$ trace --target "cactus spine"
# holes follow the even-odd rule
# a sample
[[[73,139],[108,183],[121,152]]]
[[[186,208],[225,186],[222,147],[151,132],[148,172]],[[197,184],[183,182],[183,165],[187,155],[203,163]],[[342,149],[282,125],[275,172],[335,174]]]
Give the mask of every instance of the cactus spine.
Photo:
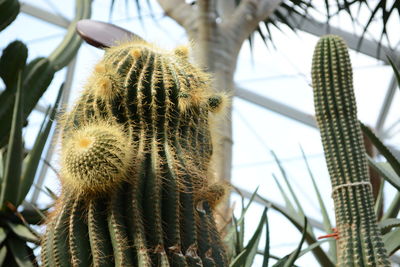
[[[390,266],[385,248],[379,231],[377,227],[373,204],[372,190],[369,180],[368,169],[360,126],[357,117],[357,111],[352,78],[352,69],[346,45],[340,37],[329,35],[320,39],[315,49],[312,67],[312,80],[314,91],[314,101],[318,125],[320,129],[326,160],[332,184],[332,196],[334,200],[337,228],[339,236],[338,243],[338,266]]]
[[[213,115],[225,101],[224,96],[212,94],[209,84],[209,76],[188,62],[187,49],[181,47],[172,52],[165,51],[145,42],[131,41],[107,50],[102,61],[98,63],[81,96],[72,110],[64,118],[62,130],[62,193],[54,213],[48,220],[47,229],[43,242],[42,261],[45,266],[227,266],[227,258],[213,219],[213,207],[223,195],[224,186],[212,183],[210,160],[212,153],[212,147],[210,126]]]

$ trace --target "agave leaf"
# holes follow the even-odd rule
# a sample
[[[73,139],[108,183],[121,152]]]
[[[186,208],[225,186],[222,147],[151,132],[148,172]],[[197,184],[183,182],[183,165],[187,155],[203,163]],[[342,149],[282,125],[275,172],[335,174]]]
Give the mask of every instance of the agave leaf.
[[[307,247],[306,249],[301,250],[301,251],[298,257],[299,258],[305,254],[311,251],[317,247],[319,247],[322,243],[329,242],[329,239],[322,239],[324,240],[320,240]]]
[[[57,200],[58,198],[57,194],[52,191],[51,189],[46,186],[45,185],[45,189],[46,191],[53,200]]]
[[[15,96],[14,108],[13,113],[13,118],[11,128],[10,136],[8,146],[8,150],[6,158],[5,168],[0,196],[0,205],[1,209],[5,209],[6,202],[10,202],[15,205],[18,195],[19,185],[15,183],[19,178],[21,174],[23,146],[22,138],[23,114],[22,92],[21,85],[21,70],[18,74],[18,79],[17,92]]]
[[[272,176],[274,179],[283,198],[284,198],[285,204],[286,207],[293,216],[298,216],[298,214],[295,209],[293,205],[287,195],[285,191],[284,191],[282,186],[277,178],[273,173]]]
[[[381,184],[380,185],[378,193],[377,200],[374,206],[374,210],[376,215],[379,221],[380,215],[381,210],[382,212],[383,202],[383,194],[384,190],[385,180],[382,180]]]
[[[391,230],[391,229],[395,227],[399,227],[400,225],[400,219],[396,218],[391,218],[383,220],[378,223],[378,227],[380,228],[382,232],[387,232]]]
[[[327,239],[323,239],[325,240],[320,240],[315,243],[314,243],[306,248],[306,249],[301,250],[297,258],[299,258],[305,254],[308,253],[321,245],[321,244],[330,241]],[[274,256],[271,255],[271,258],[273,258],[279,261],[286,258],[286,260],[288,259],[291,254],[290,254],[288,255],[287,255],[283,258],[278,257]],[[283,260],[281,265],[282,267],[284,263],[285,265],[285,260]],[[298,266],[294,264],[293,264],[290,266]]]
[[[241,233],[240,235],[241,228],[240,230],[237,223],[237,219],[233,216],[233,225],[235,232],[235,237],[233,240],[232,238],[234,250],[234,255],[237,256],[242,251],[244,247],[243,240],[240,239]]]
[[[2,247],[0,245],[0,266],[3,266],[4,262],[6,258],[7,252],[7,248],[4,244]]]
[[[331,231],[332,227],[328,213],[326,207],[319,190],[313,174],[309,165],[308,160],[306,156],[302,147],[300,147],[301,152],[308,171],[310,177],[312,181],[313,187],[317,197],[320,208],[322,214],[324,227],[325,231],[327,232]]]
[[[294,216],[286,209],[275,205],[261,196],[257,194],[257,197],[260,202],[265,204],[266,206],[275,210],[279,212],[280,213],[292,223],[300,232],[304,232],[304,226],[297,216]],[[312,250],[313,253],[316,258],[321,265],[321,266],[328,267],[333,267],[334,265],[331,260],[327,255],[320,247],[316,247],[316,248]],[[306,235],[306,240],[309,245],[316,243],[317,241],[312,233],[311,232],[310,234],[308,229]]]
[[[13,236],[10,236],[7,240],[7,247],[9,248],[12,255],[19,267],[34,267],[33,263],[31,262],[30,255],[30,248],[26,245],[25,241],[22,240],[17,237]]]
[[[2,179],[3,181],[4,167],[3,160],[4,160],[3,156],[3,152],[4,151],[0,150],[0,191],[1,193]]]
[[[39,133],[34,145],[32,149],[27,157],[26,165],[21,178],[21,186],[18,200],[18,204],[22,203],[29,191],[32,186],[34,180],[44,147],[48,138],[56,113],[63,91],[63,84],[58,93],[56,101],[48,119],[46,125]]]
[[[293,266],[294,263],[298,257],[301,251],[301,248],[304,242],[306,236],[307,230],[307,220],[304,216],[304,229],[303,231],[301,240],[297,248],[291,253],[287,255],[274,264],[273,267],[289,267]]]
[[[15,0],[2,0],[4,1],[0,1],[0,31],[1,31],[14,21],[17,16],[18,15],[20,10],[20,6],[19,1]]]
[[[267,208],[265,208],[262,215],[258,226],[253,236],[250,240],[245,249],[249,251],[249,252],[246,258],[245,265],[245,267],[251,267],[255,257],[256,256],[259,243],[262,234],[262,230],[264,226],[265,222],[267,218]]]
[[[243,209],[242,210],[241,216],[239,218],[236,222],[237,225],[240,225],[244,219],[247,211],[254,199],[257,194],[258,189],[259,187],[256,188],[256,189],[250,198],[250,199],[246,207]],[[224,242],[227,243],[233,238],[237,231],[238,230],[232,227],[231,228],[226,235],[224,239]],[[239,193],[241,191],[237,189],[236,189]]]
[[[258,245],[261,238],[262,230],[263,226],[265,222],[267,209],[264,209],[263,213],[260,220],[259,224],[256,229],[252,237],[245,248],[242,253],[241,253],[234,259],[230,265],[232,267],[249,267],[251,266],[255,256],[257,252]]]
[[[32,233],[32,232],[27,226],[20,224],[16,224],[9,222],[7,222],[8,227],[10,228],[12,232],[23,240],[25,241],[32,242],[37,244],[40,242],[39,237]]]
[[[313,174],[309,165],[308,160],[306,156],[302,147],[300,146],[301,153],[307,168],[310,177],[313,185],[314,190],[316,194],[320,208],[321,213],[322,215],[324,228],[327,233],[331,233],[332,231],[332,226],[326,207],[319,190]],[[333,261],[334,260],[336,259],[336,242],[332,240],[329,240],[329,251],[330,257]]]
[[[369,128],[360,122],[360,125],[364,133],[370,140],[379,151],[386,159],[390,164],[393,169],[398,176],[400,176],[400,163],[394,156],[390,151],[380,140]]]
[[[375,169],[382,177],[398,190],[400,191],[400,177],[393,172],[392,170],[393,170],[389,164],[381,163],[376,163],[373,159],[368,156],[367,157],[369,165]]]
[[[5,240],[7,236],[7,232],[8,232],[5,228],[1,227],[0,228],[0,247],[4,241]]]
[[[400,208],[400,191],[398,191],[390,204],[389,208],[387,210],[382,217],[382,221],[383,220],[391,218],[395,218],[399,212]]]
[[[284,179],[287,186],[291,195],[295,202],[298,210],[298,212],[301,216],[302,217],[304,216],[304,212],[300,203],[291,185],[287,176],[286,172],[277,156],[274,151],[271,150],[271,154],[273,155],[274,159],[278,166]]]
[[[263,267],[268,267],[269,260],[270,256],[270,241],[269,226],[268,215],[266,212],[265,224],[266,228],[265,241],[265,246],[263,256]]]
[[[396,228],[396,229],[388,233],[383,236],[383,241],[385,245],[385,247],[389,255],[391,255],[395,253],[400,247],[400,228]]]

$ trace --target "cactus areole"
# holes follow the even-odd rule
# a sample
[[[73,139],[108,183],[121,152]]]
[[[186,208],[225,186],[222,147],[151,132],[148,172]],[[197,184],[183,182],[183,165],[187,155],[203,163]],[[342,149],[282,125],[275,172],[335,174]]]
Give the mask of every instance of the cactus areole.
[[[75,106],[62,119],[61,179],[62,191],[55,210],[48,220],[41,253],[43,266],[227,266],[227,258],[213,219],[213,209],[223,194],[225,187],[213,182],[211,162],[212,150],[212,121],[225,102],[225,96],[213,94],[207,74],[189,63],[187,48],[181,47],[171,51],[165,51],[143,41],[134,40],[107,49],[103,58],[96,66]]]
[[[357,117],[357,110],[353,86],[352,71],[349,54],[345,43],[340,37],[329,35],[320,39],[315,49],[312,68],[312,80],[314,91],[314,99],[317,121],[319,126],[327,164],[332,184],[332,195],[334,202],[338,235],[338,266],[390,266],[385,248],[377,225],[371,186],[369,179],[368,169],[360,126]]]

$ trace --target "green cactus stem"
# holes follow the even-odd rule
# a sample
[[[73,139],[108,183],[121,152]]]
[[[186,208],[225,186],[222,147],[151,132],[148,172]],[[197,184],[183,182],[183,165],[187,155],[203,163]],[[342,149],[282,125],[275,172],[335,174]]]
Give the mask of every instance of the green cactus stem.
[[[340,37],[329,35],[320,39],[315,49],[312,68],[312,80],[314,91],[314,99],[317,121],[319,126],[327,164],[332,184],[332,195],[334,202],[337,228],[339,237],[338,242],[338,266],[390,266],[381,236],[377,226],[371,187],[369,180],[368,169],[360,126],[357,117],[357,111],[355,97],[353,89],[352,69],[346,45]]]
[[[61,173],[62,193],[55,210],[48,220],[47,229],[43,243],[42,261],[45,266],[227,266],[227,258],[213,218],[213,209],[223,196],[225,186],[213,183],[211,160],[212,150],[212,123],[214,114],[221,110],[220,106],[226,102],[225,96],[212,94],[208,75],[188,62],[187,48],[180,47],[170,53],[142,41],[131,41],[107,50],[103,59],[98,63],[81,96],[71,111],[63,117],[62,130]]]

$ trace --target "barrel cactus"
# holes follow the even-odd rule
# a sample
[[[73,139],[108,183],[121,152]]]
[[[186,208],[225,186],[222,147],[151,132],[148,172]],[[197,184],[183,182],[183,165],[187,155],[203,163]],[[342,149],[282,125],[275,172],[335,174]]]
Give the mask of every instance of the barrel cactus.
[[[96,66],[75,106],[62,118],[61,180],[62,190],[54,212],[49,217],[43,241],[41,254],[43,266],[227,266],[227,258],[213,218],[213,209],[226,191],[226,186],[213,182],[212,160],[212,146],[213,120],[226,101],[226,96],[211,92],[209,76],[189,62],[186,48],[180,47],[171,52],[163,50],[143,41],[131,41],[107,49],[103,58]]]
[[[371,186],[369,179],[368,169],[360,126],[357,116],[357,111],[352,78],[352,71],[349,54],[345,43],[340,37],[329,35],[321,38],[315,49],[312,67],[312,82],[314,89],[314,99],[317,121],[319,126],[327,164],[332,184],[332,195],[334,202],[338,235],[338,266],[390,266],[385,248],[377,225]]]

